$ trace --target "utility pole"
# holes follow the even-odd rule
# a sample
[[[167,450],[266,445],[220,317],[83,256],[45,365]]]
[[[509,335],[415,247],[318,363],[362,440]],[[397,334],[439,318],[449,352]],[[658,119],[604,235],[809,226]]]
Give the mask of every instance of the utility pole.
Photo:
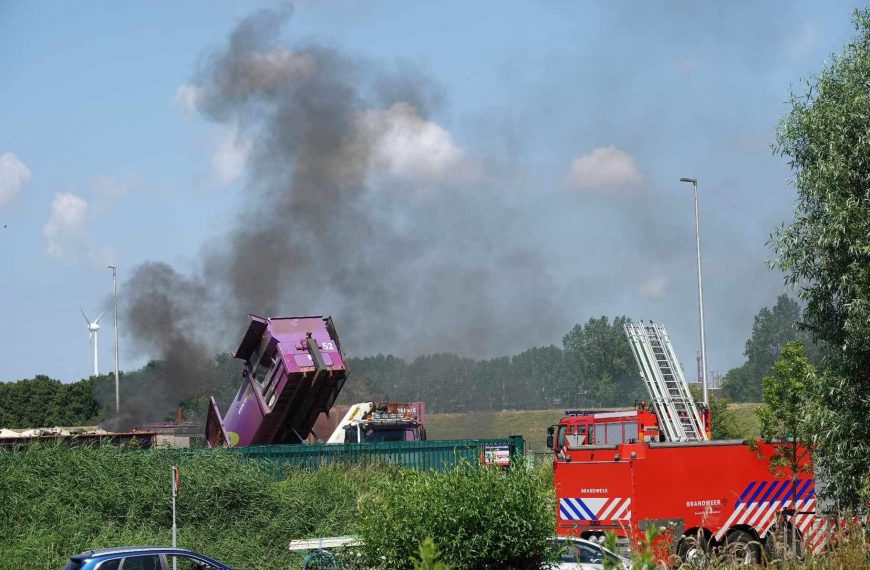
[[[699,219],[697,179],[693,178],[683,177],[679,181],[691,183],[693,187],[696,237],[697,261],[698,292],[700,331],[701,365],[701,377],[703,389],[703,401],[705,406],[709,407],[706,358],[704,313],[702,281],[701,258],[701,245]]]
[[[173,466],[172,469],[172,547],[177,548],[177,535],[176,512],[176,499],[178,494],[179,478],[179,473],[178,466]],[[173,570],[177,570],[177,557],[173,555],[172,562]]]
[[[116,415],[120,416],[119,382],[119,347],[118,324],[117,302],[116,267],[112,265],[107,265],[106,267],[112,270],[113,282],[113,294],[114,316],[115,351],[115,393]]]

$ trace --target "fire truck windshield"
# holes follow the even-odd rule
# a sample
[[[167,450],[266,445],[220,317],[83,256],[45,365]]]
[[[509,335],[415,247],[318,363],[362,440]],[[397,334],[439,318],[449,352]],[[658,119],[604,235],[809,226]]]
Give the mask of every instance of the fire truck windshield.
[[[571,447],[587,444],[586,438],[587,426],[583,424],[580,425],[563,425],[558,427],[557,442],[558,449],[562,449],[566,444]]]
[[[557,434],[557,450],[567,447],[572,448],[584,445],[611,445],[634,442],[639,440],[638,425],[636,421],[623,422],[618,420],[593,424],[560,425]]]

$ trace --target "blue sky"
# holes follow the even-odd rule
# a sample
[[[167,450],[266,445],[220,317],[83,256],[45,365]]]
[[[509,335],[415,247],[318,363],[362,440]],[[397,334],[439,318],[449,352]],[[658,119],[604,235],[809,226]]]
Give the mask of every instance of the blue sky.
[[[395,297],[408,296],[389,317],[406,323],[394,339],[362,330],[370,315],[340,319],[358,299],[339,288],[298,305],[282,296],[281,312],[313,311],[336,314],[349,351],[356,356],[382,351],[410,355],[437,350],[464,350],[471,356],[493,356],[559,340],[571,325],[602,314],[665,322],[688,369],[693,370],[697,339],[692,202],[681,175],[700,179],[709,365],[720,372],[739,364],[753,315],[781,292],[782,276],[766,269],[768,235],[790,216],[794,196],[786,164],[769,149],[777,119],[786,111],[789,89],[818,70],[852,35],[851,2],[778,2],[479,2],[298,2],[276,42],[293,54],[317,45],[334,49],[364,77],[370,69],[414,78],[425,104],[377,109],[366,115],[373,130],[407,119],[419,136],[400,140],[378,133],[382,186],[391,188],[388,225],[416,224],[437,254],[421,253],[417,283],[387,266],[385,280],[403,284]],[[131,270],[148,260],[165,262],[181,273],[201,274],[204,248],[216,246],[247,211],[258,176],[253,157],[263,155],[260,143],[196,107],[195,89],[212,60],[243,17],[277,4],[228,2],[66,3],[0,2],[0,226],[2,328],[0,379],[11,380],[43,373],[69,382],[89,374],[88,336],[79,305],[92,317],[106,308],[112,285],[106,262],[119,265],[122,299]],[[490,324],[468,334],[475,342],[456,344],[465,321],[437,319],[446,304],[475,306],[474,298],[432,287],[456,266],[473,267],[485,264]],[[122,369],[138,366],[154,354],[129,340],[132,324],[122,319]],[[112,366],[111,321],[104,317],[100,341],[102,369]],[[492,259],[520,261],[502,281]],[[458,202],[468,212],[472,231],[454,221]],[[350,253],[363,244],[346,241],[341,246]]]

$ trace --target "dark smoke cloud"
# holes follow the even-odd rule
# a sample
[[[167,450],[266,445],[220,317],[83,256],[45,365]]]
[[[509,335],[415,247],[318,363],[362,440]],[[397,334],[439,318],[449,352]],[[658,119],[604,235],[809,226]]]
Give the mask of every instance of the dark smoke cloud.
[[[444,349],[475,357],[529,347],[567,326],[552,300],[557,297],[545,261],[520,241],[503,238],[518,213],[505,205],[499,187],[426,115],[443,102],[440,91],[409,65],[384,66],[358,60],[323,46],[304,45],[289,49],[278,41],[291,12],[281,9],[261,11],[242,21],[231,34],[225,48],[209,56],[195,75],[196,108],[203,116],[234,131],[250,147],[245,195],[234,226],[202,247],[202,265],[187,276],[160,262],[139,265],[126,284],[125,316],[135,348],[163,361],[166,373],[144,401],[133,404],[126,424],[149,419],[150,410],[165,408],[201,391],[213,353],[233,348],[249,312],[266,315],[333,314],[346,346],[355,355],[381,351],[407,356]],[[436,143],[414,150],[415,140]]]

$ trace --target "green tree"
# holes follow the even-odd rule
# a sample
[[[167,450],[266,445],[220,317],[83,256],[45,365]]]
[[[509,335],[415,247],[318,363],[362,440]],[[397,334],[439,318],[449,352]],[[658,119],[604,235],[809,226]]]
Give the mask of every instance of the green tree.
[[[745,439],[747,435],[746,430],[744,426],[739,425],[735,414],[729,406],[730,402],[727,397],[718,397],[712,396],[709,400],[711,419],[711,436],[713,440],[728,439]]]
[[[793,223],[778,229],[772,242],[776,257],[773,264],[784,272],[787,282],[798,287],[805,304],[803,322],[816,338],[839,350],[826,357],[824,373],[819,375],[817,389],[811,391],[815,408],[812,414],[820,452],[816,458],[818,470],[827,479],[826,494],[841,506],[867,507],[866,490],[870,463],[870,389],[870,260],[870,89],[870,9],[857,10],[853,17],[857,32],[852,41],[818,75],[808,82],[806,92],[791,95],[790,110],[779,125],[775,150],[788,159],[794,175],[793,183],[798,193]]]
[[[509,357],[505,356],[486,360],[476,361],[473,365],[470,375],[471,384],[467,386],[456,386],[460,391],[468,395],[473,401],[476,409],[500,410],[522,406],[526,401],[528,386],[514,379],[512,372],[511,361]]]
[[[807,424],[807,394],[814,381],[815,369],[809,362],[805,355],[801,341],[792,341],[784,345],[780,353],[780,358],[774,363],[773,374],[763,378],[762,405],[756,410],[759,417],[762,437],[769,441],[782,442],[776,445],[777,452],[774,465],[786,467],[793,473],[799,472],[801,463],[808,458],[812,445],[812,437]]]
[[[741,366],[731,369],[726,373],[722,382],[722,391],[725,396],[735,401],[742,402],[760,401],[760,377],[755,372],[753,368],[748,362],[744,362]]]
[[[728,372],[723,383],[723,391],[732,401],[757,402],[761,400],[761,378],[769,374],[782,346],[789,341],[800,339],[809,347],[813,346],[807,332],[800,330],[798,324],[801,318],[801,311],[798,303],[782,293],[772,308],[763,307],[754,318],[751,337],[746,341],[744,354],[747,360],[743,365]]]
[[[99,407],[92,397],[91,390],[96,377],[66,384],[43,375],[37,375],[35,378],[0,384],[0,427],[15,428],[23,428],[90,425],[96,422],[99,414]]]
[[[568,375],[564,366],[562,350],[554,345],[543,347],[534,347],[512,357],[510,363],[512,394],[508,401],[509,407],[519,409],[543,409],[570,404],[570,394],[567,388]]]
[[[717,397],[710,394],[709,402],[711,421],[711,438],[715,440],[732,439],[745,439],[747,436],[747,431],[745,426],[741,426],[737,419],[736,415],[729,406],[730,402],[727,397]],[[690,385],[689,389],[693,397],[696,402],[702,402],[702,398],[701,389],[696,385]]]
[[[611,323],[605,315],[599,318],[593,318],[583,325],[576,325],[563,339],[563,351],[566,367],[575,380],[574,391],[577,405],[626,405],[644,397],[644,391],[624,328],[629,319],[624,316],[616,317]]]
[[[390,355],[378,355],[361,358],[353,358],[348,361],[348,367],[350,378],[343,388],[339,398],[339,402],[349,404],[364,401],[374,400],[407,398],[409,380],[407,372],[408,364],[403,360]],[[412,397],[407,399],[415,400],[419,398]]]
[[[407,399],[426,401],[427,410],[445,412],[460,412],[472,409],[493,409],[494,402],[500,399],[499,389],[491,379],[486,382],[478,382],[479,372],[474,360],[451,354],[441,353],[416,358],[407,368],[408,381],[413,381],[413,397]]]
[[[774,442],[775,452],[771,461],[771,469],[775,471],[785,468],[792,481],[791,486],[792,496],[796,495],[798,480],[801,476],[811,473],[809,461],[813,446],[813,439],[807,421],[807,402],[806,395],[814,381],[815,369],[805,357],[802,341],[791,341],[782,347],[779,359],[774,363],[773,374],[763,378],[763,404],[757,410],[761,426],[761,434],[766,440]],[[797,545],[796,535],[786,536],[782,544]],[[784,514],[788,515],[793,514],[793,510]],[[787,528],[783,525],[783,532],[787,532]],[[792,525],[792,533],[797,532]]]

